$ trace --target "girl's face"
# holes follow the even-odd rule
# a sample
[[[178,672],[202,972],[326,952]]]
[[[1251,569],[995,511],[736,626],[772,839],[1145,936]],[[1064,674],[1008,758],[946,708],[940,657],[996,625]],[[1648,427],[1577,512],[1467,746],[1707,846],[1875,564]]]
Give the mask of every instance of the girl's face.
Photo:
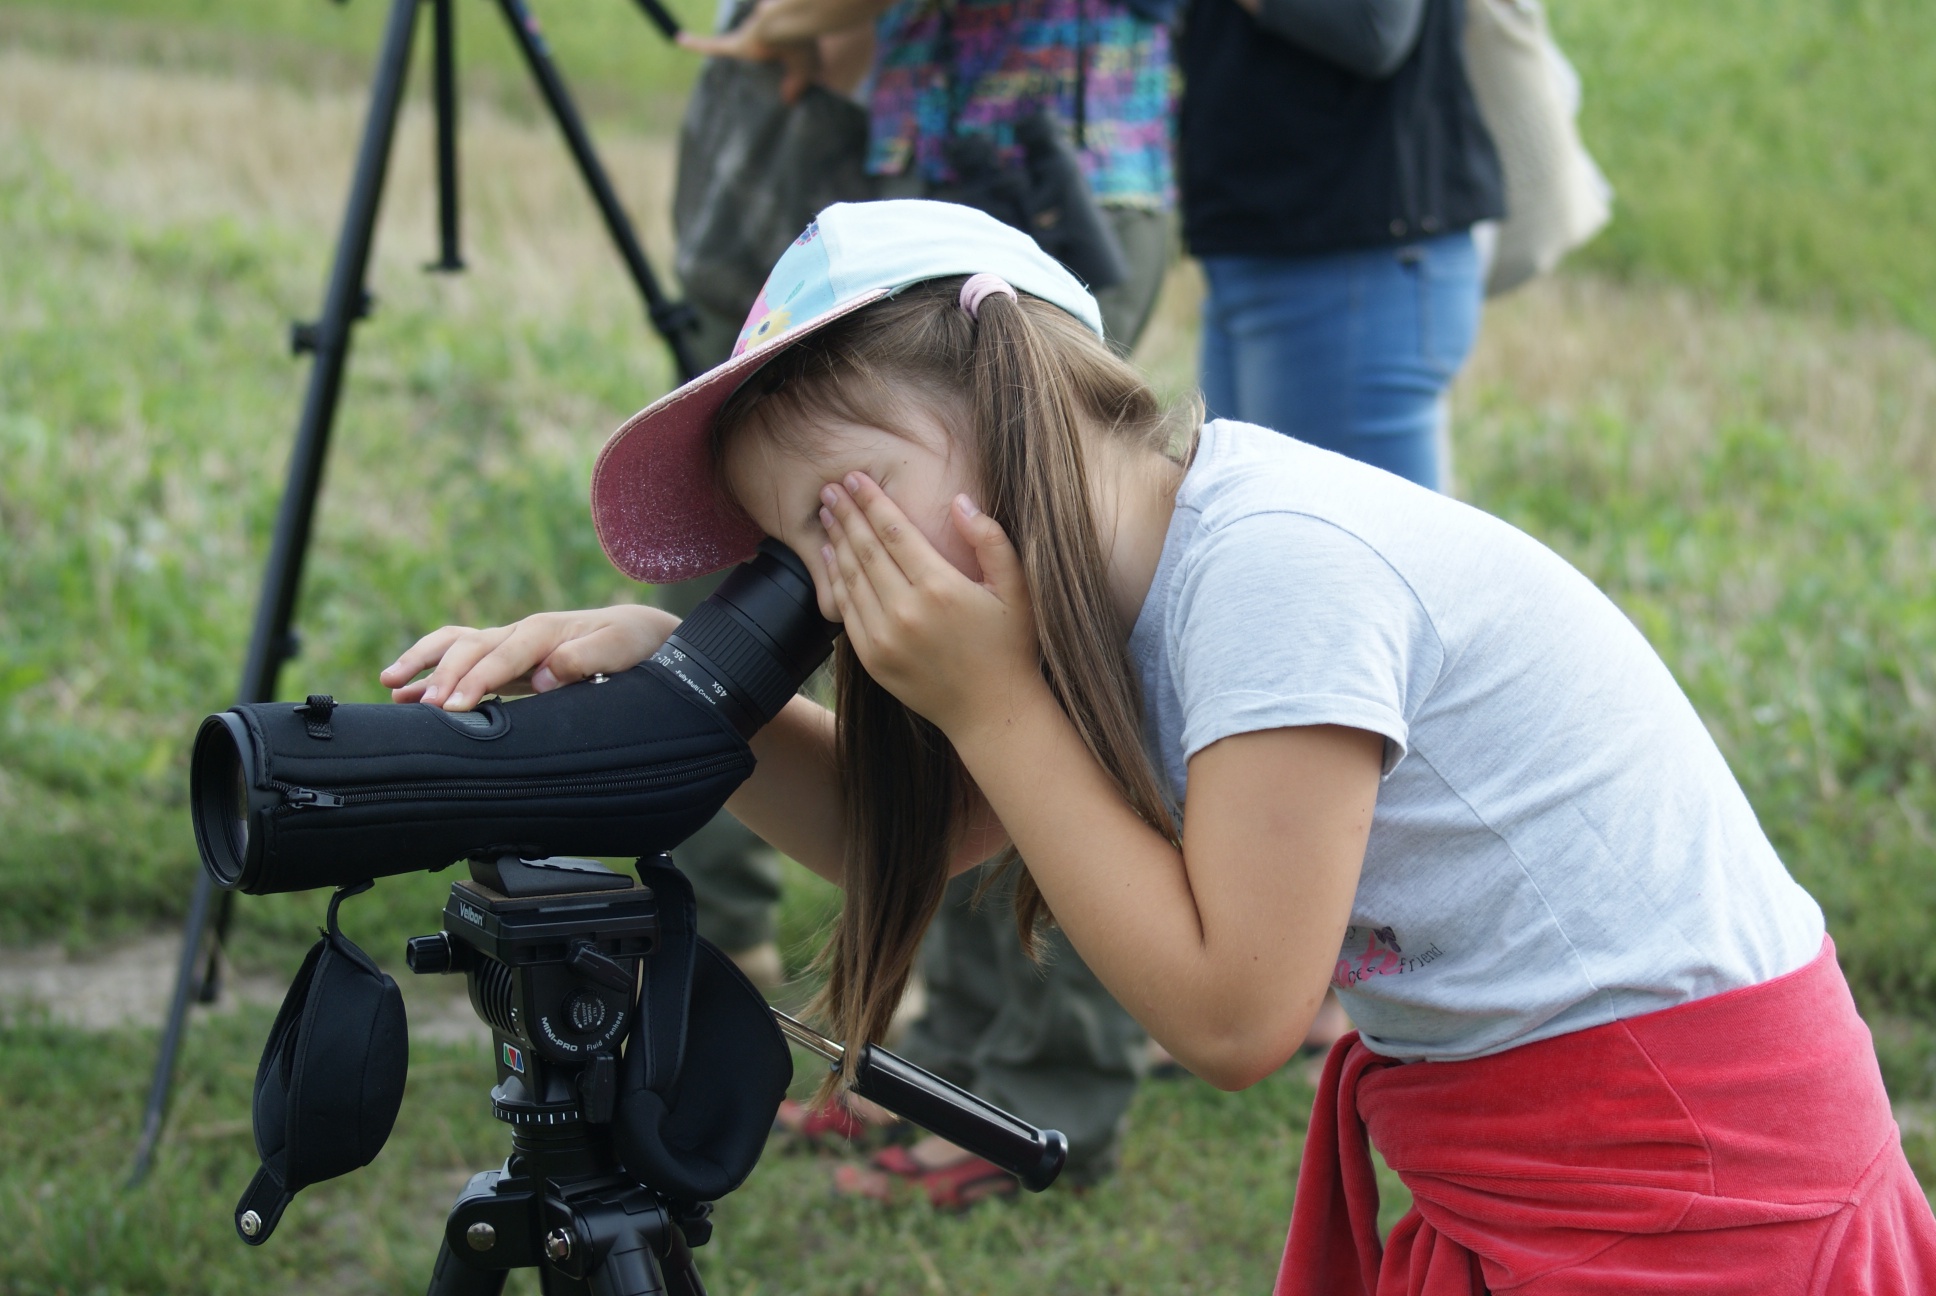
[[[820,611],[830,620],[840,619],[828,591],[820,553],[827,536],[819,518],[823,487],[857,471],[874,479],[937,551],[971,580],[983,578],[974,553],[951,522],[952,502],[958,494],[976,495],[956,440],[934,414],[910,401],[895,430],[843,422],[823,422],[796,440],[805,450],[786,448],[751,427],[728,443],[724,466],[727,484],[736,501],[765,533],[786,543],[814,572]]]

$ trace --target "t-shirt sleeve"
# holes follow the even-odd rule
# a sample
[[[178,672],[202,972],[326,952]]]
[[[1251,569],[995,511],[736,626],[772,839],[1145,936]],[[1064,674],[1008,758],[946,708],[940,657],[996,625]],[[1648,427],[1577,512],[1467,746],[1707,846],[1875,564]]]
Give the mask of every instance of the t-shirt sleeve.
[[[1329,522],[1295,512],[1249,514],[1207,534],[1186,560],[1166,631],[1183,718],[1184,759],[1224,737],[1275,728],[1330,724],[1365,729],[1387,739],[1383,771],[1388,775],[1405,755],[1409,721],[1438,672],[1443,648],[1411,585],[1370,545]]]

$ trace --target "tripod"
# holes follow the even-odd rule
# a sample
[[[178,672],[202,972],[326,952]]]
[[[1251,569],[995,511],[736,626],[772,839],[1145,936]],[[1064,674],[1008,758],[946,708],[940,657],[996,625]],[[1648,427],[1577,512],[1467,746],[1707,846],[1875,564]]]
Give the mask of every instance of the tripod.
[[[640,1183],[622,1169],[612,1143],[616,1047],[626,1033],[647,1030],[644,998],[631,1010],[635,960],[658,954],[669,935],[656,893],[588,861],[527,862],[507,856],[488,865],[473,861],[471,881],[454,884],[443,931],[409,941],[408,965],[419,974],[465,972],[478,1013],[492,1028],[498,1082],[491,1092],[493,1114],[511,1128],[513,1151],[503,1168],[474,1174],[449,1213],[428,1296],[499,1296],[511,1269],[536,1268],[545,1296],[706,1296],[690,1249],[711,1239],[710,1203],[677,1201]]]
[[[460,249],[457,177],[457,111],[454,0],[391,0],[347,204],[319,318],[292,326],[291,349],[313,361],[237,697],[243,703],[272,700],[281,666],[298,652],[293,617],[321,476],[354,326],[374,305],[364,281],[421,5],[431,8],[440,256],[425,269],[449,274],[465,268]],[[668,296],[655,276],[525,0],[494,0],[642,298],[650,324],[667,344],[682,382],[697,375],[688,338],[697,321],[689,306]],[[180,960],[130,1178],[130,1187],[146,1178],[160,1136],[189,1005],[214,1001],[219,991],[217,956],[231,919],[233,892],[216,893],[206,872],[199,869],[184,926]],[[657,0],[635,1],[668,40],[678,35],[678,24]]]
[[[530,1102],[507,1103],[503,1084],[493,1090],[494,1111],[513,1126],[513,1153],[503,1169],[474,1174],[449,1214],[427,1296],[500,1296],[511,1268],[538,1268],[543,1296],[706,1296],[690,1248],[711,1238],[710,1203],[679,1206],[622,1175],[607,1141],[571,1113],[551,1113]],[[549,1115],[567,1118],[558,1126],[538,1123]]]

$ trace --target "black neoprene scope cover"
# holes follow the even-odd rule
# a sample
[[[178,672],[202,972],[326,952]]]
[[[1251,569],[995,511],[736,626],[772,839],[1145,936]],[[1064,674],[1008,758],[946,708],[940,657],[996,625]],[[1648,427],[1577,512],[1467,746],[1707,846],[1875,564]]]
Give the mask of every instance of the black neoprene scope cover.
[[[445,866],[465,856],[636,856],[673,846],[705,823],[754,767],[748,744],[721,715],[657,670],[641,667],[513,701],[491,700],[464,714],[421,705],[335,704],[331,699],[239,705],[203,721],[191,766],[191,798],[201,856],[217,884],[255,894],[302,890]]]
[[[309,952],[280,1009],[258,1067],[253,1096],[253,1128],[262,1164],[233,1213],[239,1237],[253,1246],[266,1241],[297,1191],[369,1164],[380,1151],[392,1130],[402,1100],[408,1064],[407,1026],[403,1000],[396,982],[339,931],[337,912],[342,899],[369,887],[367,882],[332,896],[325,931]]]

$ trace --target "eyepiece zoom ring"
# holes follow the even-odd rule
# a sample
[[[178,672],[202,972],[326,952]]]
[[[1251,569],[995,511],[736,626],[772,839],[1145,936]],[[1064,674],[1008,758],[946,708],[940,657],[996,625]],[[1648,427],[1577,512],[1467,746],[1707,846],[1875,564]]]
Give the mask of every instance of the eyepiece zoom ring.
[[[710,600],[703,603],[681,623],[673,636],[707,661],[721,677],[720,682],[741,695],[740,702],[763,723],[776,715],[796,690],[797,685],[766,640],[718,602]]]

